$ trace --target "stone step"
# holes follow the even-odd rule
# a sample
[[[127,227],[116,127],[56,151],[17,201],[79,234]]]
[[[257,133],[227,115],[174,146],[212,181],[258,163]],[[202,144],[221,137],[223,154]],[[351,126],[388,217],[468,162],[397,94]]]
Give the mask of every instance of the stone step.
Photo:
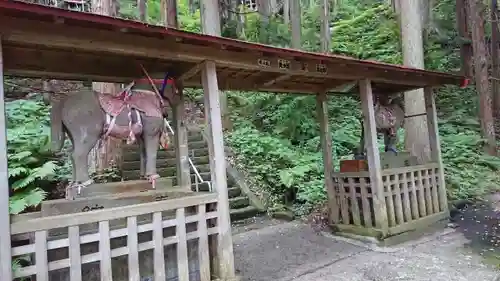
[[[208,146],[206,142],[202,140],[200,141],[198,141],[188,142],[188,148],[189,150],[203,148],[207,148]],[[126,146],[123,148],[123,152],[126,153],[130,151],[137,152],[139,151],[139,146],[137,145],[129,145],[131,146]],[[175,151],[175,145],[173,140],[167,150],[168,151]]]
[[[134,180],[139,179],[139,171],[128,171],[122,175],[125,181],[126,180]],[[211,177],[210,172],[200,172],[200,175],[204,181],[210,181]],[[177,180],[176,176],[166,176],[165,179],[172,182],[172,185],[176,186],[177,184]],[[228,187],[232,187],[236,185],[235,181],[231,178],[227,178],[227,183]],[[195,184],[195,180],[196,176],[193,172],[191,175],[191,180],[192,184]],[[201,187],[200,191],[208,191],[208,188],[205,188]]]
[[[158,169],[163,168],[171,167],[175,167],[176,165],[176,158],[170,158],[168,159],[158,159],[157,161],[157,165],[156,165]],[[126,171],[135,170],[139,170],[140,168],[140,161],[124,161],[122,165],[122,170]],[[209,156],[203,156],[199,157],[191,157],[191,159],[194,163],[196,166],[205,164],[209,164]]]
[[[239,196],[241,197],[237,197],[231,198],[229,200],[229,205],[231,209],[241,209],[249,206],[250,204],[249,198],[245,196]]]
[[[167,168],[159,168],[158,167],[157,172],[161,177],[165,177],[176,176],[177,171],[177,167],[175,166],[171,166]],[[135,178],[139,178],[140,169],[130,170],[123,169],[122,174],[123,177],[128,179]],[[202,165],[197,165],[196,167],[199,173],[210,172],[210,168],[209,164],[204,164]]]
[[[228,188],[228,197],[231,198],[235,198],[241,195],[242,193],[241,194],[241,189],[239,187],[236,186]]]
[[[257,216],[260,212],[258,209],[251,205],[244,208],[238,209],[231,209],[230,212],[231,221],[233,222],[242,220]]]
[[[202,136],[200,135],[202,135],[202,131],[201,130],[203,129],[198,129],[194,128],[192,129],[187,131],[188,135],[188,137]],[[175,128],[173,128],[173,121],[171,120],[169,120],[169,122],[173,129],[175,130]],[[170,132],[169,133],[170,135]]]
[[[140,161],[140,156],[138,152],[138,149],[137,151],[129,150],[124,150],[123,153],[123,161]],[[159,150],[157,155],[157,159],[175,159],[176,155],[176,154],[175,150],[171,149],[167,150]],[[195,149],[190,149],[189,152],[189,156],[192,157],[197,157],[208,156],[209,152],[208,151],[208,147],[203,148]]]
[[[200,173],[200,175],[204,181],[210,181],[211,177],[210,172],[202,172],[204,173]],[[230,187],[236,186],[236,182],[232,178],[228,177],[227,180],[228,189]],[[194,173],[192,173],[191,176],[191,180],[192,184],[195,184],[195,179],[196,177]],[[175,177],[169,177],[167,178],[171,178],[174,185],[177,185],[177,178]],[[204,188],[203,187],[199,187],[200,189],[200,191],[208,191],[208,186]],[[198,184],[201,185],[201,184],[202,183]]]

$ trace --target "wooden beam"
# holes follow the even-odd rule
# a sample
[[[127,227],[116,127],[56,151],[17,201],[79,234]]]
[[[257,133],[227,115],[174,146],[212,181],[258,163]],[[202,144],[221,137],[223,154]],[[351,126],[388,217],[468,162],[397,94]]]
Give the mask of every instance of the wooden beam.
[[[384,236],[388,234],[389,224],[388,226],[387,209],[383,182],[382,179],[382,167],[381,167],[375,118],[374,103],[372,89],[370,80],[365,79],[360,81],[359,84],[362,109],[364,120],[364,128],[365,144],[367,152],[370,180],[375,216],[376,227],[380,229]]]
[[[77,54],[69,51],[53,50],[39,50],[17,47],[8,47],[4,49],[5,55],[12,58],[5,61],[6,73],[9,75],[16,75],[26,72],[41,77],[45,77],[59,73],[58,76],[71,79],[80,80],[87,80],[91,77],[108,77],[104,79],[94,79],[97,81],[129,82],[143,76],[139,64],[145,65],[143,66],[153,72],[162,72],[171,67],[171,63],[158,61],[152,62],[152,59],[144,60],[134,60],[126,61],[117,56],[109,55],[104,58],[94,54],[81,53]],[[71,63],[61,63],[61,61],[71,61]],[[73,67],[78,64],[78,68]],[[44,72],[48,73],[46,76]]]
[[[324,169],[325,187],[328,198],[328,206],[329,220],[330,224],[337,224],[339,221],[339,207],[337,203],[337,199],[333,181],[333,174],[334,170],[332,150],[332,145],[331,132],[329,127],[328,108],[328,102],[326,92],[321,92],[316,96],[317,108],[317,115],[320,127],[320,137],[322,148]]]
[[[0,35],[0,116],[3,116],[0,119],[0,179],[1,183],[0,206],[0,275],[3,280],[12,280],[12,270],[11,241],[11,227],[10,223],[9,200],[10,193],[9,190],[8,173],[7,150],[7,143],[5,114],[4,95],[4,83],[2,42],[2,38]]]
[[[402,84],[413,85],[421,87],[441,84],[444,80],[432,75],[410,74],[402,70],[394,71],[381,70],[379,65],[371,65],[353,60],[349,64],[339,58],[331,58],[323,62],[327,69],[326,73],[317,72],[316,66],[322,61],[315,59],[308,59],[296,60],[286,55],[268,54],[260,54],[253,52],[241,52],[207,46],[195,45],[182,42],[176,42],[173,38],[167,39],[139,36],[131,34],[102,30],[97,33],[93,29],[42,23],[35,21],[2,17],[0,21],[0,33],[4,34],[5,40],[8,44],[19,44],[39,48],[43,45],[47,48],[65,49],[81,52],[93,52],[103,57],[107,54],[112,54],[130,57],[160,59],[179,62],[200,63],[205,60],[214,60],[218,66],[252,70],[301,76],[315,77],[323,79],[347,79],[356,80],[368,78],[375,82],[385,82],[393,84]],[[290,69],[281,69],[278,62],[282,58],[290,61]],[[450,83],[457,83],[451,77]],[[269,65],[264,65],[260,63],[265,61]]]
[[[350,81],[340,80],[333,84],[329,84],[324,91],[327,92],[336,92],[334,91],[340,92],[338,91],[342,92],[347,88],[353,89],[358,83],[357,81]]]
[[[210,153],[210,158],[214,160],[209,162],[212,173],[212,186],[216,190],[218,197],[218,225],[219,229],[218,242],[218,260],[219,264],[217,277],[222,280],[233,280],[235,277],[235,273],[233,247],[231,229],[229,202],[227,186],[226,165],[222,125],[222,121],[219,98],[220,98],[217,79],[216,66],[213,61],[208,61],[204,63],[202,70],[202,77],[205,100],[205,108],[209,118],[209,130],[207,130],[210,135],[209,139]]]
[[[274,78],[263,83],[262,84],[263,87],[268,87],[278,82],[284,81],[292,77],[292,75],[286,74],[279,76],[276,78]]]
[[[178,79],[180,82],[186,81],[197,75],[200,71],[203,64],[204,63],[198,63],[193,67],[181,74]]]
[[[424,92],[425,102],[427,117],[427,124],[429,132],[429,141],[431,152],[431,161],[439,164],[439,182],[438,184],[439,188],[438,192],[439,202],[439,211],[448,211],[448,206],[445,180],[444,167],[442,159],[439,134],[437,113],[434,95],[432,88],[428,88],[424,88]]]

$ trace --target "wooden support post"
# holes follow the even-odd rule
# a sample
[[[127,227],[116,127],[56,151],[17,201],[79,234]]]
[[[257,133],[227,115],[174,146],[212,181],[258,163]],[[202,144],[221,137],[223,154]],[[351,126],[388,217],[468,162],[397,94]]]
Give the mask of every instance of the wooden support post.
[[[332,144],[331,134],[329,126],[328,109],[328,104],[326,92],[321,92],[316,96],[317,106],[317,116],[320,127],[320,138],[322,147],[324,168],[325,186],[327,192],[328,200],[327,199],[328,204],[329,220],[330,224],[335,224],[339,222],[339,212],[336,194],[333,184],[333,180],[332,175],[334,167],[333,165]]]
[[[180,96],[179,101],[172,109],[173,113],[173,117],[175,132],[175,145],[176,155],[177,177],[177,185],[181,187],[186,189],[191,190],[191,182],[189,158],[188,138],[188,134],[187,129],[185,122],[186,117],[185,114],[185,109],[184,96],[183,92],[182,85],[179,85],[179,94]]]
[[[205,101],[205,111],[210,120],[209,125],[209,129],[210,139],[209,144],[210,160],[210,167],[212,175],[212,185],[218,195],[218,206],[217,211],[218,215],[218,226],[219,230],[218,239],[218,259],[219,263],[218,274],[220,279],[225,280],[231,280],[235,278],[235,273],[233,249],[231,230],[230,213],[228,198],[226,171],[226,167],[221,114],[219,98],[219,92],[215,62],[211,61],[206,61],[202,68],[202,83],[204,91]]]
[[[437,113],[434,96],[432,88],[424,88],[426,110],[427,116],[427,121],[429,133],[429,138],[431,158],[432,162],[438,163],[439,167],[439,188],[438,193],[439,199],[440,211],[447,211],[448,207],[445,180],[444,167],[442,159],[439,134],[438,125]]]
[[[12,280],[11,261],[12,263],[11,248],[10,222],[9,205],[9,194],[8,171],[7,148],[6,127],[4,97],[3,63],[2,40],[0,35],[0,118],[0,170],[1,192],[3,192],[0,197],[0,275],[2,280]]]
[[[178,103],[172,107],[175,136],[174,134],[175,142],[177,175],[177,185],[183,188],[190,190],[191,188],[191,181],[189,160],[188,137],[187,128],[185,124],[185,107],[183,90],[182,81],[179,81],[178,90],[178,94],[180,97]],[[179,26],[177,11],[177,0],[165,0],[166,4],[164,5],[166,10],[161,11],[162,17],[164,21],[163,24],[170,28],[178,28]]]
[[[373,96],[371,82],[372,81],[366,79],[359,82],[360,93],[362,108],[364,119],[364,127],[365,143],[367,154],[373,203],[375,214],[376,227],[382,230],[384,237],[388,232],[388,221],[386,208],[384,187],[382,179],[382,168],[381,168],[376,127]]]

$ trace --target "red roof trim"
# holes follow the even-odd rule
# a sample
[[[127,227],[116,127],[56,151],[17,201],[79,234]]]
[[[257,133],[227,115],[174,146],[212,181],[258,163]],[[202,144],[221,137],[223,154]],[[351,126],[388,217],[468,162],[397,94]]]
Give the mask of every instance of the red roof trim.
[[[150,34],[163,35],[171,36],[199,41],[203,41],[205,44],[209,42],[222,47],[224,45],[246,50],[251,49],[267,53],[284,54],[291,56],[322,60],[343,60],[358,64],[370,64],[370,66],[381,68],[388,68],[405,72],[428,74],[445,77],[459,79],[463,79],[463,76],[433,71],[429,71],[375,61],[362,60],[340,55],[323,54],[301,51],[292,49],[272,47],[266,45],[246,42],[238,40],[183,31],[171,28],[146,24],[139,22],[99,15],[68,10],[16,1],[0,0],[0,14],[15,11],[21,12],[23,18],[31,18],[37,15],[43,15],[64,18],[69,21],[74,20],[94,24],[106,25],[112,29],[128,29]]]

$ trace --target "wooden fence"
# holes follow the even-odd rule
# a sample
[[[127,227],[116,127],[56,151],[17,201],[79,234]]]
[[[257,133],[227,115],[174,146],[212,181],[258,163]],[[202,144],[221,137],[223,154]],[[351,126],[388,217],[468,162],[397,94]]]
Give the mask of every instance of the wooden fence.
[[[447,209],[444,188],[439,171],[439,164],[435,163],[427,163],[429,164],[383,170],[382,175],[385,202],[383,204],[388,219],[389,235],[393,235],[417,228],[420,224],[438,220],[447,215]],[[371,187],[369,172],[354,172],[350,173],[334,173],[334,186],[336,193],[335,201],[330,203],[337,208],[340,215],[337,224],[344,229],[356,230],[362,234],[372,234],[377,235],[380,227],[375,224],[377,214],[374,208],[373,200],[374,192]]]
[[[29,243],[19,246],[12,245],[12,260],[22,258],[27,265],[22,266],[14,271],[14,280],[25,280],[30,277],[36,277],[36,281],[81,281],[108,280],[129,281],[153,280],[158,281],[172,280],[187,281],[192,280],[209,281],[213,275],[214,265],[217,255],[216,251],[217,219],[217,194],[212,193],[204,194],[195,193],[194,195],[181,198],[80,213],[28,219],[14,221],[11,226],[12,236],[30,236]]]

